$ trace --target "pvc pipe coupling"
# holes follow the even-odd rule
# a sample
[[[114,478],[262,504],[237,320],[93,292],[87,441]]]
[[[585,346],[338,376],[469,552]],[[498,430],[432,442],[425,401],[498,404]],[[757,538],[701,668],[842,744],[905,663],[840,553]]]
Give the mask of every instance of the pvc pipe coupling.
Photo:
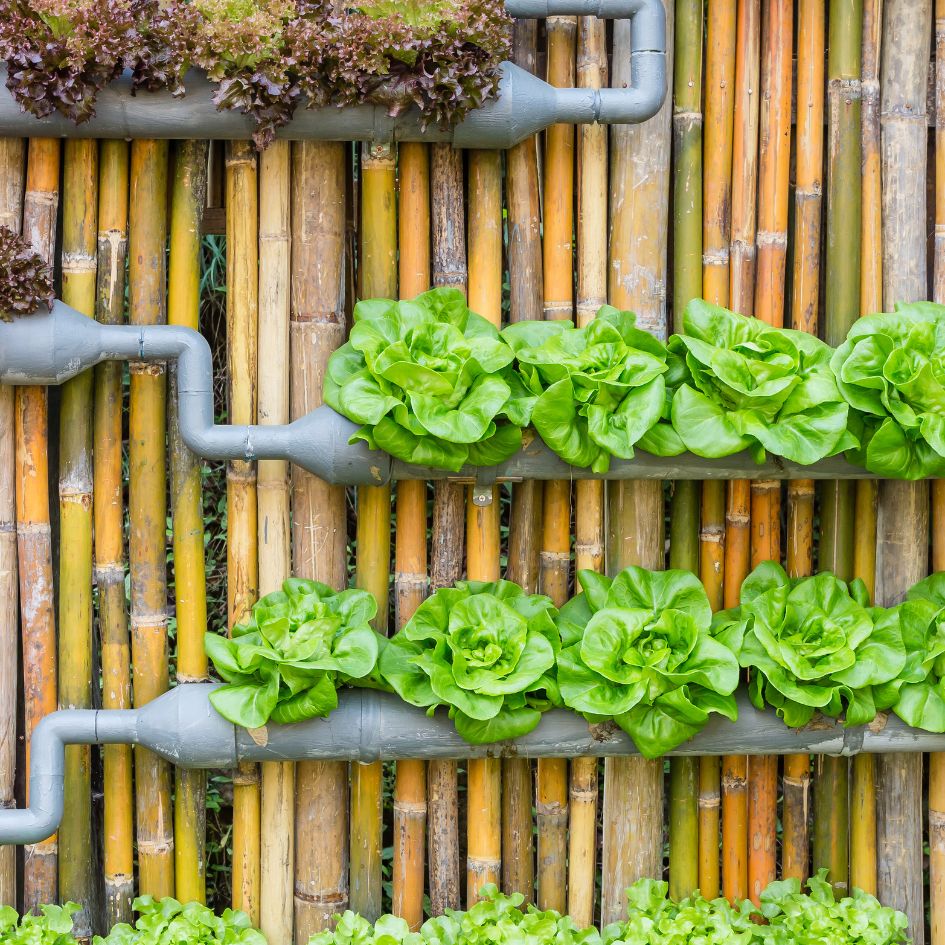
[[[225,721],[208,701],[215,684],[182,684],[136,710],[60,710],[45,717],[32,734],[29,807],[0,811],[0,844],[36,843],[56,832],[64,810],[64,746],[72,744],[130,744],[143,746],[173,764],[186,768],[235,768],[240,762],[338,760],[361,763],[401,759],[455,759],[489,757],[593,757],[637,755],[633,741],[613,723],[590,724],[575,712],[559,708],[544,714],[537,728],[518,739],[485,745],[469,745],[458,735],[445,709],[430,715],[390,694],[368,689],[348,689],[339,693],[339,706],[329,717],[247,730]],[[945,750],[945,735],[911,730],[897,717],[889,717],[884,724],[847,728],[837,721],[824,718],[822,725],[790,730],[772,711],[759,712],[742,692],[738,696],[738,722],[714,715],[698,735],[669,753],[673,755],[769,754],[808,753],[847,756],[862,752],[917,752]]]
[[[419,111],[412,109],[392,118],[384,106],[364,105],[348,107],[298,108],[294,119],[276,133],[280,138],[378,142],[413,141],[450,142],[457,148],[508,148],[555,123],[639,123],[657,114],[667,94],[666,20],[663,0],[506,0],[506,9],[513,17],[588,16],[628,20],[631,24],[630,82],[627,88],[612,89],[557,88],[508,61],[501,64],[500,94],[453,127],[424,126]],[[129,72],[122,75],[99,93],[95,117],[78,126],[57,113],[40,119],[22,111],[8,91],[0,91],[0,135],[28,137],[155,138],[249,139],[254,131],[252,119],[236,111],[219,111],[212,101],[213,87],[204,74],[193,70],[186,78],[187,96],[178,100],[166,91],[131,96]],[[0,65],[0,80],[6,80],[6,68]]]

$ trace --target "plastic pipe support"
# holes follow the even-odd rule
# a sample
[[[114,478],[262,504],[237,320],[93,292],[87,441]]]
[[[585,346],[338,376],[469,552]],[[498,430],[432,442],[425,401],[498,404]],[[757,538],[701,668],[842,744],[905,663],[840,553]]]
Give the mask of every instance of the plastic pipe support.
[[[378,485],[402,479],[449,479],[472,483],[478,504],[491,502],[492,485],[498,481],[598,478],[612,479],[813,478],[871,478],[839,456],[808,467],[772,457],[757,465],[747,453],[710,461],[692,455],[670,458],[655,457],[638,450],[634,460],[613,460],[606,475],[596,474],[586,468],[572,467],[546,447],[540,438],[526,431],[523,448],[506,462],[494,467],[466,467],[458,473],[400,462],[383,452],[369,449],[363,442],[348,443],[358,426],[325,406],[287,425],[234,426],[214,424],[211,350],[202,335],[188,328],[161,326],[102,325],[82,315],[59,301],[51,311],[0,323],[0,383],[57,385],[105,360],[153,361],[176,360],[182,439],[195,454],[208,459],[281,459],[291,461],[333,484]]]
[[[316,760],[345,760],[359,762],[403,759],[457,759],[481,757],[535,757],[624,756],[638,754],[632,740],[613,723],[591,725],[576,713],[561,708],[546,713],[535,730],[518,739],[486,745],[470,745],[461,739],[443,708],[431,716],[390,694],[367,689],[348,689],[339,693],[339,707],[327,718],[286,725],[271,725],[251,731],[227,723],[212,707],[208,698],[214,684],[183,684],[137,710],[61,710],[46,717],[35,729],[31,743],[30,806],[26,809],[0,810],[0,843],[34,843],[52,834],[58,827],[63,811],[64,745],[129,743],[146,747],[172,763],[185,768],[230,768],[243,761]],[[845,756],[863,752],[920,752],[945,750],[945,735],[912,730],[896,717],[883,718],[883,724],[848,728],[830,719],[803,729],[788,729],[772,711],[758,712],[743,693],[738,696],[738,721],[734,723],[715,715],[699,734],[668,754],[675,755],[771,754],[808,753]]]
[[[421,116],[415,108],[393,118],[383,106],[299,108],[293,120],[276,133],[288,139],[451,142],[458,148],[507,148],[556,123],[637,123],[654,116],[661,106],[667,92],[665,11],[662,0],[505,0],[510,16],[538,18],[560,15],[579,15],[631,20],[631,87],[618,89],[558,89],[509,62],[503,63],[499,94],[454,127],[422,126]],[[118,78],[98,94],[95,117],[78,126],[57,113],[40,120],[22,110],[9,92],[0,87],[0,135],[29,137],[249,139],[253,131],[252,119],[235,111],[218,111],[212,100],[213,87],[202,72],[192,71],[186,78],[187,96],[178,100],[165,91],[131,96],[129,73]],[[0,86],[6,81],[6,68],[0,65]]]

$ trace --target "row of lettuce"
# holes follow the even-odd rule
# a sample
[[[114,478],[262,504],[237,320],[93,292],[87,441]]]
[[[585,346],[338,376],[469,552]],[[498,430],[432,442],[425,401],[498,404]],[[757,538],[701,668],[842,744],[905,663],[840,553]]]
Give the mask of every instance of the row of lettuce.
[[[210,693],[215,709],[231,722],[251,729],[327,716],[338,704],[338,688],[348,685],[386,690],[431,713],[445,706],[460,736],[471,744],[484,744],[520,737],[536,727],[543,713],[553,707],[569,707],[593,723],[614,721],[647,757],[658,757],[698,734],[713,713],[735,721],[738,713],[735,695],[747,674],[747,693],[756,708],[772,707],[789,727],[805,727],[817,713],[857,726],[872,722],[880,712],[893,712],[911,726],[933,732],[945,732],[945,571],[916,584],[902,603],[891,607],[870,607],[865,586],[858,580],[847,583],[828,573],[793,579],[774,561],[760,564],[742,584],[740,606],[713,615],[703,584],[690,572],[629,567],[612,579],[592,571],[578,572],[582,592],[558,609],[543,595],[526,593],[515,583],[462,581],[433,593],[398,633],[387,640],[370,627],[377,607],[373,595],[357,589],[339,591],[310,580],[289,579],[281,590],[263,598],[229,638],[208,632],[205,647],[224,685]]]
[[[550,449],[569,464],[605,474],[612,458],[633,459],[635,447],[665,458],[688,452],[712,460],[747,450],[760,463],[768,453],[805,466],[839,454],[879,477],[914,479],[945,475],[945,306],[920,302],[859,319],[837,350],[805,332],[774,328],[699,299],[685,310],[683,332],[663,342],[635,325],[635,315],[605,305],[589,325],[577,329],[568,321],[515,323],[501,331],[468,309],[460,291],[436,288],[410,301],[370,300],[358,304],[349,340],[331,358],[324,389],[326,403],[361,426],[357,437],[405,462],[457,471],[465,464],[494,466],[521,448],[523,430],[531,425]]]
[[[808,881],[806,894],[797,879],[772,882],[761,894],[759,909],[746,900],[732,905],[725,899],[708,900],[697,894],[677,902],[669,897],[666,882],[643,878],[627,890],[628,919],[599,929],[578,927],[570,917],[531,906],[524,908],[522,894],[503,895],[493,886],[484,886],[482,899],[465,912],[448,910],[445,915],[429,919],[414,933],[402,918],[386,914],[373,923],[350,911],[340,916],[333,930],[313,934],[307,945],[472,945],[514,943],[569,945],[811,945],[829,942],[833,945],[894,945],[906,942],[907,917],[860,891],[838,900],[823,871]],[[242,912],[227,910],[219,916],[198,903],[182,905],[175,900],[141,897],[133,904],[140,915],[134,926],[120,923],[105,937],[94,937],[94,945],[267,945],[267,941]],[[71,903],[64,906],[44,906],[40,915],[19,916],[9,907],[0,908],[0,940],[6,945],[74,945],[71,917],[79,908]]]
[[[450,124],[498,93],[500,61],[509,57],[510,21],[505,15],[503,0],[211,0],[8,0],[0,26],[0,57],[6,64],[6,86],[23,110],[43,118],[57,111],[78,124],[94,116],[99,92],[127,70],[133,94],[166,90],[179,97],[186,94],[190,67],[204,69],[214,86],[214,101],[219,109],[238,110],[254,119],[256,144],[264,148],[299,107],[371,103],[385,106],[393,116],[412,106],[419,109],[425,122]]]

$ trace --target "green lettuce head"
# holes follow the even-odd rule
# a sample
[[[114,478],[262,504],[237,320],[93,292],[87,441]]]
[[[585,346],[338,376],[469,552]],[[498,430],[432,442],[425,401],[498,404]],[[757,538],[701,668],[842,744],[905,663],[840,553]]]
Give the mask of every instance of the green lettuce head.
[[[860,429],[861,448],[851,453],[851,459],[877,475],[907,479],[916,479],[943,475],[945,471],[945,307],[926,302],[897,306],[895,313],[870,315],[860,319],[853,325],[845,341],[834,353],[831,363],[841,393],[851,407],[851,419]]]
[[[76,940],[73,934],[73,921],[72,916],[81,911],[81,907],[75,902],[66,902],[63,906],[51,905],[40,905],[40,915],[27,913],[20,917],[14,908],[7,905],[0,905],[0,941],[6,945],[75,945]]]
[[[635,314],[605,305],[588,327],[576,328],[566,321],[525,321],[508,326],[501,334],[517,355],[519,379],[526,391],[517,401],[523,412],[515,418],[522,427],[532,423],[546,445],[572,465],[604,473],[609,468],[610,456],[632,459],[635,445],[660,455],[678,455],[685,447],[668,422],[668,405],[665,380],[667,348],[651,334],[635,327]]]
[[[807,466],[858,444],[847,429],[848,406],[839,391],[830,366],[831,349],[809,333],[785,329],[775,329],[757,319],[745,317],[701,300],[692,300],[684,313],[684,333],[670,338],[669,351],[685,361],[685,375],[672,397],[672,425],[689,451],[706,458],[724,457],[748,448],[760,463],[767,452]]]
[[[738,714],[733,694],[739,682],[739,666],[734,654],[710,636],[711,607],[700,581],[689,572],[674,570],[655,572],[631,566],[612,579],[585,569],[577,575],[584,591],[561,608],[558,621],[562,644],[558,667],[558,681],[563,702],[594,722],[611,718],[632,738],[643,756],[658,757],[698,733],[715,711],[734,721]]]
[[[284,582],[282,589],[259,600],[246,620],[234,627],[230,638],[207,632],[204,646],[217,672],[228,684],[211,692],[210,701],[222,716],[237,725],[256,729],[271,720],[282,725],[328,715],[337,705],[337,687],[343,683],[366,678],[375,670],[379,651],[378,636],[369,624],[378,609],[374,597],[366,591],[352,589],[338,592],[319,582],[293,578]]]
[[[507,581],[489,582],[461,581],[451,588],[441,588],[422,603],[408,623],[384,646],[379,663],[380,675],[405,702],[432,710],[446,704],[459,734],[469,743],[482,744],[519,737],[535,728],[542,712],[558,702],[554,670],[559,641],[554,619],[557,611],[548,597],[526,594],[518,585]]]
[[[410,301],[371,300],[358,303],[349,340],[330,356],[324,388],[325,403],[363,427],[355,436],[405,462],[457,471],[465,464],[489,466],[505,460],[521,447],[521,429],[504,421],[511,409],[513,352],[490,322],[469,310],[461,291],[438,287]]]
[[[755,707],[773,706],[789,727],[801,727],[809,723],[816,711],[835,718],[845,714],[845,725],[861,725],[870,722],[878,711],[891,708],[914,646],[913,608],[869,608],[867,590],[859,579],[847,584],[828,572],[791,580],[780,565],[769,561],[757,566],[741,587],[741,607],[715,615],[713,633],[737,655],[741,665],[751,670],[749,694]]]

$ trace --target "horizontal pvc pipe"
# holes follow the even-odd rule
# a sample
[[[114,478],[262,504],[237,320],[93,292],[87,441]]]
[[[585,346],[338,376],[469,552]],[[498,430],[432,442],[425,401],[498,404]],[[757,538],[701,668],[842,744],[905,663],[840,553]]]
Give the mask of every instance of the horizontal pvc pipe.
[[[184,684],[137,710],[60,710],[43,720],[32,735],[29,808],[0,811],[0,843],[36,843],[57,830],[63,811],[64,745],[129,743],[146,747],[174,764],[187,768],[231,768],[243,761],[306,760],[343,760],[366,763],[379,760],[520,757],[632,756],[638,753],[631,739],[613,723],[590,724],[577,714],[561,708],[547,712],[533,731],[518,739],[487,745],[471,745],[461,739],[444,708],[430,716],[389,693],[356,689],[340,691],[338,708],[326,719],[314,719],[291,725],[270,725],[250,731],[231,725],[212,708],[209,699],[214,684]],[[861,753],[945,751],[945,735],[912,730],[893,715],[867,726],[848,728],[831,719],[820,719],[804,729],[788,729],[772,711],[760,712],[741,693],[738,697],[739,719],[734,723],[715,715],[700,733],[668,754],[673,755],[776,754],[809,753],[846,756]]]
[[[471,113],[453,128],[424,124],[423,116],[414,108],[392,118],[384,106],[365,105],[345,107],[297,108],[294,119],[277,131],[277,136],[289,139],[450,142],[461,148],[507,148],[556,123],[637,123],[652,117],[660,109],[667,91],[665,10],[660,0],[507,0],[507,9],[512,16],[591,15],[632,20],[630,87],[622,89],[558,89],[511,63],[502,63],[499,95]],[[186,96],[177,99],[166,91],[131,95],[131,75],[127,72],[98,93],[95,117],[78,126],[57,113],[40,120],[22,110],[5,87],[6,66],[0,67],[0,135],[30,137],[249,139],[254,129],[252,118],[232,110],[219,111],[212,101],[214,86],[203,73],[193,69],[185,78]]]
[[[51,311],[0,323],[0,383],[58,385],[105,360],[155,361],[176,360],[182,439],[195,454],[208,459],[281,459],[290,461],[335,485],[383,484],[395,480],[425,480],[448,479],[474,483],[474,494],[482,505],[490,501],[494,481],[582,479],[795,479],[872,478],[869,474],[838,456],[807,467],[772,456],[759,465],[746,453],[711,461],[690,454],[663,459],[638,450],[634,460],[613,459],[607,474],[597,474],[586,468],[572,467],[554,453],[532,431],[525,431],[523,449],[503,463],[493,467],[466,467],[458,473],[404,463],[359,441],[348,443],[358,426],[325,405],[287,425],[239,426],[214,424],[211,351],[205,339],[193,329],[165,326],[104,325],[89,319],[57,300]]]

